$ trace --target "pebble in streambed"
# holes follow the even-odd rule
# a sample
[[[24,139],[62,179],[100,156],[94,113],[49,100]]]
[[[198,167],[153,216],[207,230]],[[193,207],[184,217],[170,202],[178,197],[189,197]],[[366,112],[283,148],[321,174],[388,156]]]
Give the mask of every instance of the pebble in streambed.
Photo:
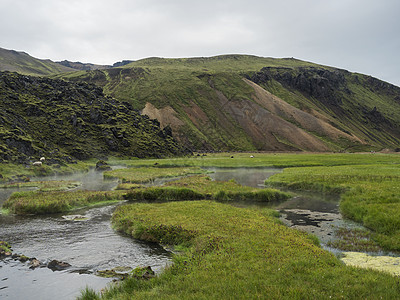
[[[89,217],[82,215],[66,215],[62,216],[62,218],[68,221],[85,221],[89,219]]]

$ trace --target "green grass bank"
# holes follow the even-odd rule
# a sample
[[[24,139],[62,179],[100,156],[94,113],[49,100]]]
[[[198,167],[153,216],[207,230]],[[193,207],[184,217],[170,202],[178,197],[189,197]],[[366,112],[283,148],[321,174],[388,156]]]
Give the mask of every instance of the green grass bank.
[[[372,239],[385,249],[400,251],[400,164],[399,155],[396,159],[384,164],[380,164],[312,167],[292,168],[285,169],[283,173],[277,174],[267,180],[266,183],[273,186],[285,187],[290,189],[309,190],[318,191],[324,193],[341,193],[340,210],[344,217],[357,221],[373,231]]]
[[[364,153],[306,153],[302,152],[296,153],[249,153],[226,153],[200,154],[191,156],[165,159],[116,160],[109,160],[109,164],[119,165],[123,164],[129,167],[145,167],[157,165],[159,167],[173,167],[177,166],[194,167],[264,167],[274,167],[278,168],[299,167],[324,166],[354,165],[400,164],[400,154]]]
[[[19,215],[36,215],[57,213],[66,212],[86,206],[103,205],[117,202],[122,200],[122,196],[123,192],[119,191],[100,192],[88,191],[52,191],[48,192],[32,191],[28,191],[24,192],[15,192],[3,203],[3,211]]]
[[[113,224],[115,228],[131,236],[142,240],[177,246],[183,253],[174,257],[174,264],[154,279],[146,280],[130,278],[112,286],[101,295],[89,290],[84,291],[81,299],[267,299],[396,299],[400,293],[399,278],[375,271],[345,266],[332,254],[320,248],[316,243],[315,239],[299,231],[292,230],[280,224],[274,216],[277,212],[267,209],[245,209],[210,201],[193,201],[150,204],[137,203],[119,207],[113,215]]]
[[[136,168],[130,168],[118,169],[104,172],[104,179],[110,179],[117,178],[123,183],[144,183],[152,181],[157,178],[167,178],[183,176],[191,174],[200,174],[206,172],[198,167],[140,167]]]

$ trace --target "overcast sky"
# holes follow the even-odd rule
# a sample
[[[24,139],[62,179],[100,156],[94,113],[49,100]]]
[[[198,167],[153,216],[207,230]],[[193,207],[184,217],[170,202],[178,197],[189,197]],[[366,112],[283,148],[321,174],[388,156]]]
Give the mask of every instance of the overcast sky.
[[[16,0],[0,0],[0,47],[27,52],[37,58],[48,58],[54,61],[65,60],[109,64],[126,59],[135,60],[148,57],[190,57],[226,54],[249,54],[267,57],[291,57],[371,75],[400,86],[400,0],[200,0]]]

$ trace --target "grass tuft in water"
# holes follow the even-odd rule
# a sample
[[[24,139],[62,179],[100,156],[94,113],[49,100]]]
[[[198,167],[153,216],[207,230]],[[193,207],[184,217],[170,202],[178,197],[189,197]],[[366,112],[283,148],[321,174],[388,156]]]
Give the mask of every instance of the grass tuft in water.
[[[117,191],[103,192],[83,191],[51,192],[28,191],[26,192],[16,192],[11,195],[9,199],[4,202],[3,206],[9,213],[13,213],[19,215],[27,215],[32,214],[36,215],[58,213],[70,211],[81,207],[102,204],[107,204],[123,200],[122,199],[122,193]]]
[[[338,239],[333,241],[328,241],[327,246],[345,251],[371,252],[378,252],[382,250],[377,243],[372,240],[372,234],[370,231],[363,229],[358,229],[340,228],[334,232]]]

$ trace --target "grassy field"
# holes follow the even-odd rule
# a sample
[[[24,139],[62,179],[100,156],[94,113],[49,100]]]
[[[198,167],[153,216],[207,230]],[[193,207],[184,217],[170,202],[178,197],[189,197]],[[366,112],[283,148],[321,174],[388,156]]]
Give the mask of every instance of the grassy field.
[[[178,246],[182,254],[174,257],[174,264],[154,279],[147,280],[131,278],[111,287],[101,295],[89,290],[84,291],[81,299],[243,299],[395,299],[399,296],[399,278],[375,271],[345,266],[332,254],[320,248],[315,239],[299,231],[292,230],[280,224],[274,216],[276,212],[266,209],[244,209],[209,201],[194,201],[151,204],[133,204],[119,207],[112,218],[115,228],[138,239]]]
[[[285,169],[283,173],[277,174],[270,178],[267,183],[273,186],[283,186],[292,189],[319,191],[325,193],[342,193],[340,205],[341,213],[346,217],[361,223],[366,227],[373,230],[372,239],[386,249],[400,251],[400,170],[399,157],[389,163],[381,164],[342,166],[316,167],[291,168]]]
[[[84,206],[103,205],[116,202],[122,200],[122,193],[117,191],[104,192],[82,191],[65,191],[61,192],[57,191],[48,192],[30,191],[25,192],[16,192],[11,195],[9,199],[5,201],[2,208],[5,212],[19,215],[36,214],[34,215],[57,213],[70,211]]]
[[[384,164],[400,164],[400,154],[362,153],[216,153],[214,154],[202,154],[184,157],[167,159],[151,159],[129,160],[110,160],[109,164],[123,164],[129,167],[132,166],[152,166],[156,163],[161,167],[185,166],[211,167],[275,167],[279,168],[317,166],[326,166]]]

